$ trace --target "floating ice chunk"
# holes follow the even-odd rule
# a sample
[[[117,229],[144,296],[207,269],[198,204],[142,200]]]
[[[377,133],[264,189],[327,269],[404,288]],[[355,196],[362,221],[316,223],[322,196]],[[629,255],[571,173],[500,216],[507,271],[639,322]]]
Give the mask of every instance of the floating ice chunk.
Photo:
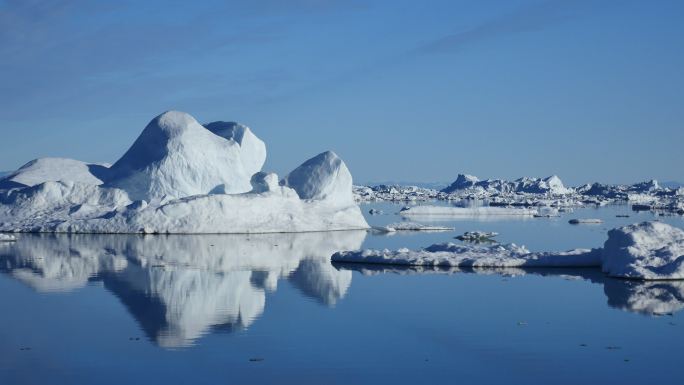
[[[410,216],[414,215],[419,216],[491,216],[497,215],[506,216],[532,216],[537,214],[537,210],[533,209],[498,207],[462,207],[442,206],[423,205],[419,206],[408,207],[401,210],[400,214],[406,216]]]
[[[612,276],[628,278],[649,279],[684,279],[684,230],[659,222],[652,221],[639,223],[610,230],[603,249],[603,271]]]
[[[600,219],[590,218],[576,218],[568,220],[568,223],[573,224],[600,224],[604,222]]]
[[[383,211],[378,209],[372,208],[367,212],[371,215],[382,215],[383,213]]]
[[[94,185],[99,185],[103,183],[103,180],[108,170],[108,166],[99,164],[91,164],[72,159],[62,158],[51,158],[41,158],[30,161],[14,172],[0,179],[0,189],[34,186],[45,182],[52,181],[77,182]]]
[[[495,232],[473,231],[469,231],[461,235],[454,237],[462,241],[477,242],[492,242],[492,238],[499,234]]]
[[[348,169],[342,160],[333,151],[326,151],[308,160],[287,175],[283,180],[281,184],[294,189],[302,200],[326,200],[336,205],[346,206],[354,203],[352,191],[352,177]]]
[[[535,217],[546,218],[554,217],[558,217],[560,216],[559,211],[557,208],[549,207],[542,207],[538,209],[538,213],[534,215]]]
[[[9,234],[0,233],[0,242],[13,242],[17,240],[16,236]]]
[[[378,226],[373,228],[376,230],[385,232],[408,231],[451,231],[455,229],[452,227],[438,226],[430,225],[426,225],[414,222],[397,222],[383,226]]]
[[[444,243],[442,244],[435,244],[424,249],[416,251],[405,249],[400,249],[396,251],[384,250],[370,250],[337,252],[330,257],[334,262],[408,265],[417,266],[474,267],[600,267],[601,252],[597,249],[576,249],[564,252],[529,252],[525,247],[521,247],[514,244],[489,246],[459,245],[452,243]]]

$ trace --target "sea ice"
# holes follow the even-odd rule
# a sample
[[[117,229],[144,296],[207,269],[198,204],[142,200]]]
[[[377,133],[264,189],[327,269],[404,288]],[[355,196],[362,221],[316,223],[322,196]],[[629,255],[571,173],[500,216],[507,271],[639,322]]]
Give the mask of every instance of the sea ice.
[[[684,279],[684,230],[656,221],[635,224],[610,230],[607,239],[602,248],[588,249],[575,249],[564,252],[530,252],[526,249],[515,244],[482,246],[478,245],[459,245],[451,243],[436,244],[420,250],[410,250],[405,248],[393,251],[387,250],[369,250],[336,252],[331,258],[333,262],[365,263],[376,264],[423,266],[458,267],[599,267],[610,276],[647,280]]]
[[[9,234],[0,233],[0,242],[13,242],[17,240],[16,236]]]
[[[372,227],[376,230],[384,232],[409,231],[450,231],[454,229],[453,227],[438,226],[432,225],[427,225],[419,223],[413,222],[398,222],[382,226],[378,226]]]
[[[400,214],[406,216],[492,216],[532,216],[537,214],[537,210],[533,209],[498,207],[462,207],[444,206],[423,205],[405,208],[401,210]]]

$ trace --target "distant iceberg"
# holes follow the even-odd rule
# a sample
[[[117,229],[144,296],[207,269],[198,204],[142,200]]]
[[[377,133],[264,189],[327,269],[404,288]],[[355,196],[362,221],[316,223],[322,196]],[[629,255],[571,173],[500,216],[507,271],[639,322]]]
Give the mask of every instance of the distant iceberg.
[[[128,151],[111,166],[86,163],[70,159],[44,158],[35,160],[0,180],[0,231],[90,233],[249,233],[294,232],[364,229],[369,227],[354,200],[352,192],[352,176],[344,163],[334,152],[328,151],[310,159],[280,181],[276,174],[260,172],[266,158],[266,146],[248,127],[232,122],[214,122],[203,126],[187,113],[170,111],[158,116],[149,123]]]

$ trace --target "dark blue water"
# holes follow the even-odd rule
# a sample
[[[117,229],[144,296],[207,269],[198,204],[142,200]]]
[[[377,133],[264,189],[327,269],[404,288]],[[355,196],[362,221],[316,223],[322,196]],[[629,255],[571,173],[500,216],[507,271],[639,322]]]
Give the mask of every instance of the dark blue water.
[[[640,282],[609,279],[596,269],[440,271],[352,265],[332,266],[327,258],[336,250],[364,247],[384,248],[415,247],[453,240],[459,232],[473,230],[498,231],[500,241],[524,244],[535,251],[600,246],[609,227],[653,218],[652,214],[636,214],[621,206],[575,211],[560,218],[492,221],[465,220],[440,222],[458,231],[384,236],[356,232],[280,235],[224,236],[105,236],[23,235],[15,244],[0,245],[0,384],[211,384],[224,383],[247,384],[280,383],[303,384],[454,383],[565,384],[608,382],[677,384],[684,374],[680,361],[684,351],[684,282]],[[601,225],[572,226],[566,220],[577,217],[600,217],[606,221]],[[369,216],[371,224],[384,224],[402,220],[397,215]],[[398,211],[401,206],[380,204],[363,208],[379,207],[389,214]],[[665,221],[684,228],[682,217],[658,217]],[[630,214],[631,218],[616,218],[615,214]]]

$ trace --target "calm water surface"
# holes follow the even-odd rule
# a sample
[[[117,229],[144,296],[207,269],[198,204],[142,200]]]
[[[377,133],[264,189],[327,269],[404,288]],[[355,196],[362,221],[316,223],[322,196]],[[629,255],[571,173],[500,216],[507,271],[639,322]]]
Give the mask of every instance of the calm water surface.
[[[0,245],[0,384],[263,384],[362,384],[397,383],[566,384],[612,382],[678,384],[684,376],[684,312],[684,283],[626,281],[607,278],[598,269],[502,270],[434,270],[330,264],[329,257],[334,251],[365,247],[376,248],[421,247],[454,240],[454,236],[469,230],[497,231],[501,242],[523,244],[532,250],[557,250],[601,246],[608,228],[655,218],[651,213],[633,213],[624,205],[565,212],[561,218],[477,220],[473,218],[436,222],[457,229],[451,232],[384,235],[355,231],[310,234],[169,236],[22,235],[17,243]],[[372,226],[400,221],[398,204],[371,204],[361,209],[379,208],[387,214],[367,217]],[[568,218],[603,218],[602,225],[569,225]],[[656,217],[679,227],[684,227],[683,217]]]

